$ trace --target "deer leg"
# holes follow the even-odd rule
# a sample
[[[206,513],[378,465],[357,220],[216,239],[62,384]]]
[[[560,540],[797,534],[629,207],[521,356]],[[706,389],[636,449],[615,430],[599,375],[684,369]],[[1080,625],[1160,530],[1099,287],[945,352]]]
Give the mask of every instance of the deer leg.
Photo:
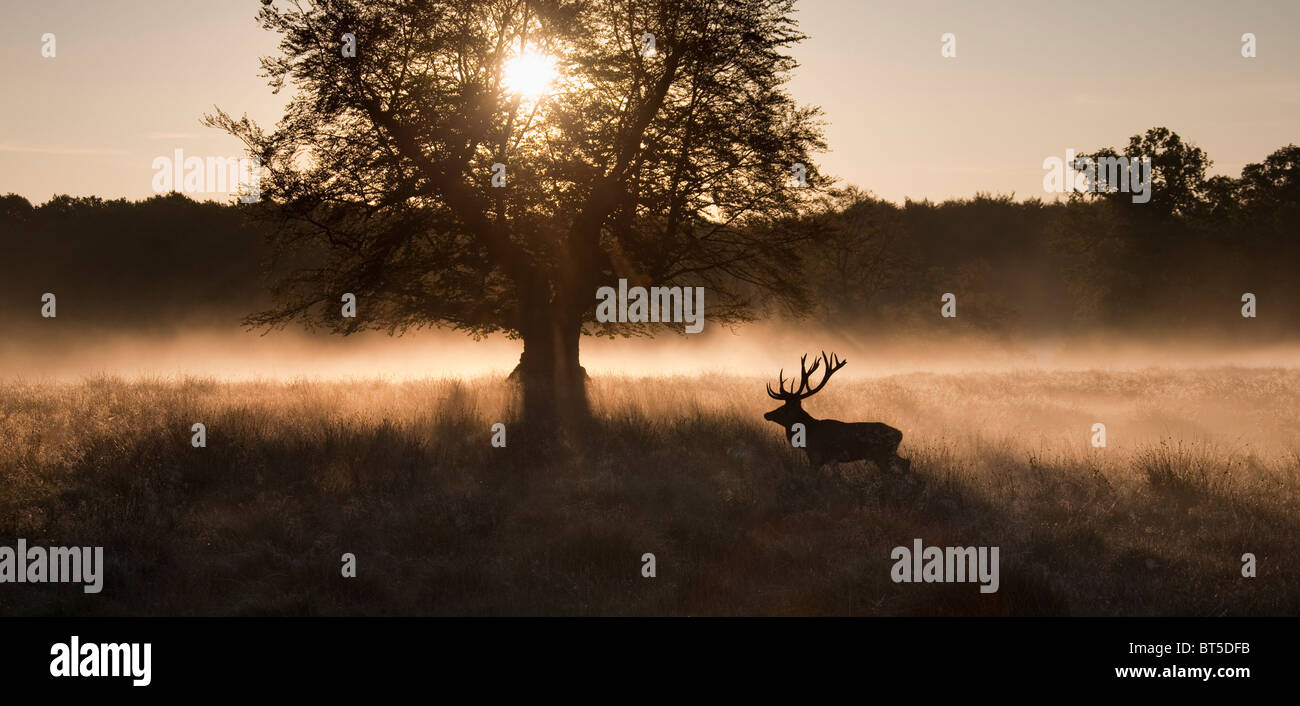
[[[835,484],[839,477],[838,468],[838,462],[831,460],[826,462],[827,471],[824,475],[819,472],[819,481],[822,492],[824,493],[835,488]]]
[[[898,463],[899,468],[902,473],[907,473],[910,469],[910,460],[899,456],[895,453],[894,458]]]
[[[816,472],[820,472],[821,467],[824,465],[824,460],[820,455],[806,449],[805,450],[812,468]]]

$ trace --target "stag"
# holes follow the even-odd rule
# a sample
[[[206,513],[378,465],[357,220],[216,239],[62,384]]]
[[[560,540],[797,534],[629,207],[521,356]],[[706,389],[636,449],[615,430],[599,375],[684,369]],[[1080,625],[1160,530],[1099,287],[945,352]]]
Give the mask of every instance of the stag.
[[[815,419],[802,409],[801,402],[822,389],[833,374],[847,363],[833,354],[829,357],[823,352],[810,369],[806,364],[806,353],[801,359],[801,378],[798,388],[787,391],[783,368],[779,375],[779,392],[774,392],[767,384],[767,393],[771,398],[784,402],[782,406],[765,414],[764,418],[785,427],[787,439],[792,444],[796,435],[795,424],[803,424],[804,449],[814,469],[820,469],[822,465],[861,460],[874,462],[883,473],[896,466],[905,473],[910,467],[910,461],[897,455],[896,450],[902,438],[902,432],[886,424],[875,422],[848,423],[831,419]],[[824,360],[826,365],[821,382],[810,389],[810,380]]]

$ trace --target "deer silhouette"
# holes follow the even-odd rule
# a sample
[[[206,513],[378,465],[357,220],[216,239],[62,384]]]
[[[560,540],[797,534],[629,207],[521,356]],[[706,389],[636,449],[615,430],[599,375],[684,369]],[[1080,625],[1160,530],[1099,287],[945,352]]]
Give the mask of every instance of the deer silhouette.
[[[902,432],[886,424],[875,422],[848,423],[831,419],[816,419],[802,409],[801,402],[822,389],[833,374],[848,363],[834,355],[828,356],[822,351],[822,358],[816,360],[811,368],[806,367],[806,353],[801,359],[801,378],[798,388],[786,391],[783,368],[779,375],[779,392],[774,392],[767,384],[767,392],[770,397],[784,402],[782,406],[765,414],[764,418],[785,427],[787,440],[793,442],[796,432],[793,425],[803,424],[805,451],[814,469],[820,469],[822,465],[861,460],[873,461],[883,473],[896,465],[905,473],[910,467],[910,460],[897,456],[896,451],[902,437]],[[824,361],[826,365],[822,380],[816,387],[809,389],[810,378]]]

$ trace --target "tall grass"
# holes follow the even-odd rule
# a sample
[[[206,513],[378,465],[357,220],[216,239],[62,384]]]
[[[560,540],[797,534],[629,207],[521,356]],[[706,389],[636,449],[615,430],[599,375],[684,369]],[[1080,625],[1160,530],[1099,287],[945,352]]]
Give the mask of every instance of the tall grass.
[[[884,474],[861,462],[816,474],[761,414],[772,407],[760,380],[722,377],[600,378],[591,385],[594,421],[559,438],[535,438],[513,423],[513,388],[496,379],[269,383],[97,378],[77,384],[0,384],[0,544],[103,545],[108,566],[103,593],[89,596],[69,585],[0,585],[0,614],[709,614],[998,615],[1055,614],[1147,615],[1294,614],[1300,611],[1297,422],[1300,372],[1223,369],[1127,373],[918,374],[866,380],[838,379],[805,406],[814,416],[889,422],[906,433],[900,453],[913,459],[911,475]],[[1001,546],[1001,590],[981,595],[974,584],[893,584],[889,551],[918,537],[928,544]],[[1101,450],[1088,444],[1093,422],[1107,424],[1108,446]],[[492,423],[507,422],[507,448],[490,446]],[[341,554],[357,555],[358,578],[340,577]],[[190,446],[192,423],[207,425],[207,448]],[[1241,556],[1256,554],[1259,576],[1241,577]],[[657,577],[641,577],[641,556],[656,555]]]

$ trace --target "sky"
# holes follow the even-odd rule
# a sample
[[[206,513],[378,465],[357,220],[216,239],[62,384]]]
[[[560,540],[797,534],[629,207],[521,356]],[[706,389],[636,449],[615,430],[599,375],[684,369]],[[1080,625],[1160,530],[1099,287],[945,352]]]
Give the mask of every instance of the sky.
[[[802,0],[798,16],[809,39],[794,52],[802,65],[788,88],[800,102],[822,106],[830,149],[821,159],[823,171],[893,201],[969,197],[982,192],[1051,199],[1043,190],[1044,158],[1126,144],[1128,136],[1165,125],[1208,152],[1214,173],[1232,175],[1300,136],[1300,0],[1089,2]],[[271,126],[286,103],[259,78],[258,56],[274,53],[276,39],[253,20],[260,0],[0,0],[0,193],[16,192],[37,203],[56,195],[144,198],[154,193],[154,159],[182,150],[187,156],[240,155],[240,145],[228,135],[199,124],[214,105]],[[1242,34],[1255,34],[1257,57],[1242,58]],[[956,57],[941,57],[944,33],[954,34]],[[44,34],[55,34],[55,57],[42,57]]]

